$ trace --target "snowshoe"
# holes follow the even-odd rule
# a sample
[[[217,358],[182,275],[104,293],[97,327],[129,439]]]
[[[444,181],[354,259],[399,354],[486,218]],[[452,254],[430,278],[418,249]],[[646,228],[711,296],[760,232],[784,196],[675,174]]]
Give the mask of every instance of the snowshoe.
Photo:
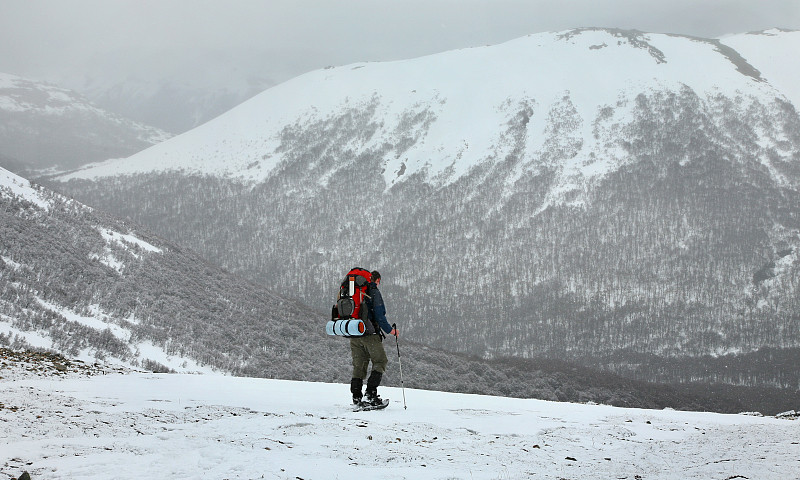
[[[389,399],[381,399],[378,397],[376,397],[375,403],[368,401],[363,401],[356,405],[354,405],[353,412],[362,411],[378,410],[383,409],[387,407],[389,403]]]

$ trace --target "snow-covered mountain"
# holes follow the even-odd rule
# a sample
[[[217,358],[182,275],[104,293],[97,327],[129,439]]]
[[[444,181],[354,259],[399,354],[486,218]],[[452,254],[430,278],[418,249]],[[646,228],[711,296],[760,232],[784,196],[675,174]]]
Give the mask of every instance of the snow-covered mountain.
[[[130,173],[177,170],[261,181],[270,176],[277,166],[287,162],[288,153],[282,134],[286,128],[307,129],[313,124],[351,111],[383,122],[340,148],[355,148],[354,155],[364,151],[383,151],[379,161],[387,187],[401,180],[400,169],[407,178],[420,171],[430,178],[453,181],[488,160],[500,161],[519,145],[535,156],[575,138],[582,140],[575,156],[588,165],[567,164],[564,174],[589,180],[624,161],[626,154],[605,143],[613,138],[614,126],[628,123],[638,94],[690,90],[698,95],[733,97],[740,93],[767,105],[784,94],[762,78],[761,73],[733,51],[721,48],[719,41],[633,32],[590,29],[530,36],[500,45],[454,51],[407,61],[352,65],[313,72],[271,89],[220,118],[146,152],[77,174],[81,178]],[[522,146],[508,138],[507,129],[519,114],[524,118],[526,138]],[[557,127],[552,121],[561,118],[580,120],[579,124]]]
[[[721,40],[604,29],[582,29],[529,36],[499,45],[453,51],[406,61],[352,65],[313,72],[275,87],[206,124],[123,160],[111,161],[62,177],[62,188],[88,202],[134,218],[175,241],[193,247],[217,263],[299,298],[323,311],[329,309],[338,278],[352,265],[381,269],[391,313],[413,338],[451,349],[492,356],[552,356],[580,360],[644,378],[799,386],[791,365],[800,359],[798,271],[800,264],[800,124],[793,96],[777,79],[788,78],[799,62],[793,54],[764,60],[756,54],[765,37],[776,45],[769,52],[791,51],[799,44],[796,32],[770,32]],[[780,358],[769,363],[742,359]]]
[[[391,399],[390,407],[379,412],[350,412],[347,385],[199,375],[124,374],[92,370],[54,375],[51,368],[7,357],[0,367],[0,399],[0,473],[15,479],[27,471],[32,479],[136,479],[145,478],[312,479],[343,478],[426,479],[570,478],[591,479],[748,479],[781,480],[797,477],[798,423],[795,411],[774,417],[617,408],[606,406],[445,393],[415,389],[382,388],[381,395]]]
[[[97,107],[75,92],[48,84],[0,72],[0,165],[15,171],[26,171],[48,169],[68,170],[88,163],[128,156],[166,139],[171,136],[162,130],[135,122]]]

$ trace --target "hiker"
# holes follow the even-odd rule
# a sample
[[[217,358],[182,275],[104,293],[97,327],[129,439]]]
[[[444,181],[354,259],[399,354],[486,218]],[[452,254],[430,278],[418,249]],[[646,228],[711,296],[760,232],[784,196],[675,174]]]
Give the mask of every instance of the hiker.
[[[389,324],[386,318],[386,311],[382,296],[378,288],[381,280],[381,274],[376,270],[371,272],[369,281],[366,291],[365,301],[368,311],[367,332],[362,336],[350,337],[353,371],[351,387],[353,403],[357,405],[362,403],[362,387],[366,378],[366,403],[373,405],[379,405],[383,403],[377,392],[379,386],[387,365],[388,359],[382,343],[384,333],[398,336],[397,327]],[[368,379],[367,372],[370,361],[372,362],[372,369]]]

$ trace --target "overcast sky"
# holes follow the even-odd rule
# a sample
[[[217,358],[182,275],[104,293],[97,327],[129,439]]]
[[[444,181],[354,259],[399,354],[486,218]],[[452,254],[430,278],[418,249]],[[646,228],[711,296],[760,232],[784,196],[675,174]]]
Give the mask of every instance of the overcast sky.
[[[45,0],[0,0],[0,72],[53,79],[102,59],[150,56],[149,75],[174,75],[176,59],[210,50],[223,57],[247,59],[250,52],[259,51],[258,64],[272,65],[277,81],[312,69],[355,62],[409,58],[456,48],[498,43],[531,33],[589,26],[631,28],[651,32],[679,33],[710,37],[777,27],[800,30],[800,0],[384,0]]]

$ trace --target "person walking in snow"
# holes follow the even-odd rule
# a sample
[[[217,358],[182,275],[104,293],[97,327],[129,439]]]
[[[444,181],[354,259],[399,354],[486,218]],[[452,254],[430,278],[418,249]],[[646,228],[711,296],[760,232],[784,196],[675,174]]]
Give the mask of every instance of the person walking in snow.
[[[376,392],[388,363],[388,359],[382,343],[384,333],[398,336],[396,326],[389,324],[386,318],[386,309],[379,287],[381,279],[381,274],[377,270],[371,272],[371,278],[367,288],[367,293],[365,301],[368,311],[369,318],[367,323],[379,328],[368,328],[368,332],[362,336],[350,338],[353,371],[351,383],[351,390],[354,404],[360,404],[362,400],[362,389],[366,378],[366,403],[373,405],[380,405],[383,401]],[[366,374],[371,360],[372,369],[368,379]]]

